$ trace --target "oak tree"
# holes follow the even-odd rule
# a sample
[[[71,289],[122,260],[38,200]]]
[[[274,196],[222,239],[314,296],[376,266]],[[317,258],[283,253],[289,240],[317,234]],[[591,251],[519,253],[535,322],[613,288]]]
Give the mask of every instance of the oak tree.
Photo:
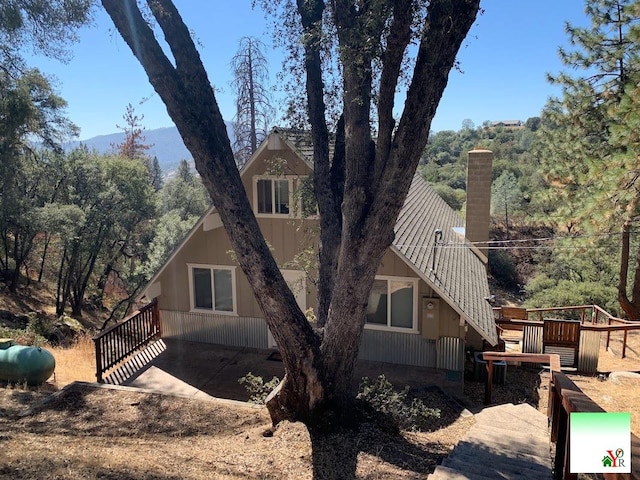
[[[307,115],[313,144],[314,188],[319,211],[320,239],[317,319],[319,328],[315,331],[299,308],[263,238],[246,195],[215,95],[189,30],[170,0],[150,0],[146,3],[173,57],[169,59],[135,0],[101,0],[116,27],[141,64],[181,134],[224,225],[239,264],[245,274],[282,354],[287,375],[268,405],[274,424],[284,419],[300,420],[312,426],[322,421],[324,411],[340,410],[352,399],[351,382],[364,322],[367,302],[377,268],[394,235],[394,224],[406,197],[439,102],[458,51],[479,10],[479,0],[335,0],[328,2],[317,0],[270,2],[283,10],[298,28],[305,74]],[[331,156],[323,62],[329,38],[336,41],[342,86],[338,105],[343,114],[335,133],[335,147]],[[409,72],[403,111],[395,116],[401,72]],[[411,60],[407,57],[413,42],[416,54]],[[371,133],[374,120],[376,136]]]

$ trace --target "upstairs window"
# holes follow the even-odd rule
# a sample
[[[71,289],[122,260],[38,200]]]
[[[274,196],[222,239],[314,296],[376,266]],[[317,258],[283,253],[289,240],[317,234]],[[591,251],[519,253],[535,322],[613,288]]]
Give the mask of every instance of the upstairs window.
[[[257,214],[266,215],[289,215],[290,211],[292,187],[290,179],[272,178],[258,178],[255,183],[255,206]]]

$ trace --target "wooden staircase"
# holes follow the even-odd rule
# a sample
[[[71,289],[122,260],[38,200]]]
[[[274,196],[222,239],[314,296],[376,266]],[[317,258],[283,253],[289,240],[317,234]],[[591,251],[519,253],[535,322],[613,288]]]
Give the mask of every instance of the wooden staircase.
[[[434,480],[496,480],[500,479],[537,480],[551,479],[552,475],[548,421],[546,416],[527,404],[507,404],[486,408],[476,415],[476,423],[443,462],[427,479]]]

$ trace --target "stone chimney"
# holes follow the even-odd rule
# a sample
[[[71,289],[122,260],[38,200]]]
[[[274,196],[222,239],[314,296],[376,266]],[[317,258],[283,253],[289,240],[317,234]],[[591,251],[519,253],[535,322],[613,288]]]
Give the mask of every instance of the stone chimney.
[[[476,149],[468,152],[468,160],[466,190],[466,207],[465,236],[468,241],[472,242],[479,252],[484,256],[483,261],[487,262],[490,218],[490,210],[492,179],[492,171],[493,151],[481,149]]]

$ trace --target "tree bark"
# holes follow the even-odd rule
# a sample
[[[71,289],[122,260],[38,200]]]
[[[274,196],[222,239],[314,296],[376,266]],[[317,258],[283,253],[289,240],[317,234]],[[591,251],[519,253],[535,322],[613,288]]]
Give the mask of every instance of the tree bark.
[[[322,0],[296,0],[304,34],[304,60],[307,73],[307,102],[314,152],[314,185],[320,213],[319,317],[324,335],[314,332],[299,308],[261,234],[235,164],[226,129],[211,86],[190,34],[170,0],[147,0],[174,58],[169,62],[134,0],[101,0],[119,32],[139,60],[185,141],[225,228],[237,258],[280,349],[287,374],[277,393],[270,400],[269,407],[274,423],[286,419],[318,424],[326,409],[338,409],[352,398],[351,385],[370,290],[380,261],[392,241],[395,221],[403,204],[428,137],[430,125],[459,48],[479,10],[479,0],[432,0],[427,7],[427,19],[420,41],[415,67],[402,116],[396,129],[391,114],[401,59],[405,54],[408,17],[413,19],[413,1],[390,2],[396,7],[389,11],[389,2],[361,2],[358,10],[345,0],[330,2],[339,40],[343,80],[343,121],[337,132],[336,154],[330,163],[321,58],[322,20],[325,4]],[[383,130],[386,140],[379,150],[371,139],[370,116],[374,59],[392,10],[398,15],[398,25],[390,27],[399,36],[389,43],[389,67],[384,66]]]
[[[628,319],[635,320],[640,320],[640,308],[628,298],[627,290],[628,284],[628,275],[630,256],[630,243],[631,221],[625,221],[622,228],[621,251],[620,266],[618,288],[618,301],[622,309],[625,313]],[[634,297],[635,302],[640,301],[638,293],[640,286],[640,249],[636,257],[636,270],[633,287]]]

